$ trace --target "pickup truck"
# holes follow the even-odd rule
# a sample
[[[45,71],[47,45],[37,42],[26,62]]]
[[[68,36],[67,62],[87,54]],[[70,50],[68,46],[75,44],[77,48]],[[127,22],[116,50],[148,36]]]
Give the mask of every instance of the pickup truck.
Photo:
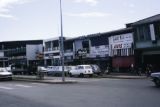
[[[158,73],[151,73],[151,78],[153,82],[154,82],[157,87],[160,87],[160,72],[156,72]]]

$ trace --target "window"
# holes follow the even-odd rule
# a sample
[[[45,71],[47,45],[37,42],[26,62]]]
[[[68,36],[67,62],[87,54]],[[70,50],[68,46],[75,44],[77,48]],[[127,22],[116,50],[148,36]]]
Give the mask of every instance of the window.
[[[85,69],[91,69],[91,66],[85,66]]]
[[[120,56],[121,56],[121,49],[117,49],[117,55]]]
[[[146,40],[151,40],[150,31],[149,25],[145,25],[144,27],[143,25],[143,31],[145,39]]]
[[[139,40],[144,40],[143,27],[139,27],[138,30]]]
[[[89,41],[83,41],[82,44],[83,48],[87,48],[85,49],[89,48]]]
[[[46,42],[45,45],[45,51],[50,51],[51,47],[51,42]]]
[[[150,33],[149,25],[145,25],[137,27],[136,32],[136,40],[141,41],[147,40],[151,40]]]
[[[160,22],[157,22],[154,24],[155,34],[158,39],[160,39]]]
[[[84,69],[84,67],[82,66],[78,66],[78,69]]]
[[[130,48],[128,49],[129,55],[132,55],[132,49]]]
[[[92,46],[97,46],[104,45],[108,45],[108,36],[104,34],[100,36],[90,37],[92,38],[90,38]]]

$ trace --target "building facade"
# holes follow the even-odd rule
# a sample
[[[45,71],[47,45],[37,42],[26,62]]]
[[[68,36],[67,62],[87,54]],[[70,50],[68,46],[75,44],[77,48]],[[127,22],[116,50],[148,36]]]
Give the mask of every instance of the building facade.
[[[61,59],[60,54],[60,45],[59,38],[52,38],[50,39],[44,40],[44,64],[47,65],[51,65],[49,66],[54,65],[60,65],[60,57]]]
[[[151,17],[150,17],[136,22],[132,24],[134,31],[134,38],[135,54],[137,66],[141,65],[142,66],[145,68],[147,64],[151,64],[153,65],[155,69],[160,69],[159,65],[160,63],[160,15],[156,15]]]
[[[14,41],[0,42],[0,52],[1,62],[3,62],[3,66],[7,66],[11,64],[18,65],[21,67],[21,65],[27,66],[28,64],[29,66],[29,61],[35,60],[37,59],[37,55],[43,53],[43,41],[41,40],[30,40],[26,41]]]
[[[123,31],[124,32],[119,32],[119,34],[110,36],[109,39],[109,56],[113,57],[112,58],[112,67],[115,68],[119,68],[115,70],[125,71],[129,69],[131,65],[131,64],[135,64],[134,54],[133,39],[133,35],[132,28],[127,28],[119,31]]]

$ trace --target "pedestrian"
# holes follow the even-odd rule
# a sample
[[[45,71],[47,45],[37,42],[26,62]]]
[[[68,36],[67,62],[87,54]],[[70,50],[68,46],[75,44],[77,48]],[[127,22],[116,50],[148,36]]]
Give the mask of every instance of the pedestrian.
[[[108,63],[106,70],[105,71],[106,74],[109,74],[110,72],[110,67]]]
[[[134,64],[132,63],[130,67],[131,73],[135,74],[134,73]]]
[[[149,77],[150,75],[150,69],[149,64],[147,64],[146,69],[146,76]]]

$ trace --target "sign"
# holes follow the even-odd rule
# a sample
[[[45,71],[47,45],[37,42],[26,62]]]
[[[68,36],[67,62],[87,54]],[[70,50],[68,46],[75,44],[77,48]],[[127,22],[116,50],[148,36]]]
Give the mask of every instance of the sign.
[[[131,48],[132,46],[132,44],[130,43],[122,43],[124,44],[120,43],[122,44],[114,44],[112,45],[112,49],[122,49]]]
[[[87,50],[85,49],[79,49],[77,52],[78,56],[82,56],[87,54]]]
[[[110,37],[111,39],[111,43],[125,43],[123,42],[127,43],[125,42],[129,43],[132,43],[133,41],[133,37],[132,33],[130,33],[126,34],[118,35]]]
[[[95,57],[99,56],[100,57],[104,57],[108,56],[109,52],[109,46],[107,45],[99,45],[101,46],[97,46],[91,47],[90,54],[89,56],[91,57]]]
[[[122,49],[131,48],[132,47],[133,39],[133,34],[132,33],[128,33],[126,34],[118,35],[110,37],[109,38],[109,44],[111,47],[111,49]]]

